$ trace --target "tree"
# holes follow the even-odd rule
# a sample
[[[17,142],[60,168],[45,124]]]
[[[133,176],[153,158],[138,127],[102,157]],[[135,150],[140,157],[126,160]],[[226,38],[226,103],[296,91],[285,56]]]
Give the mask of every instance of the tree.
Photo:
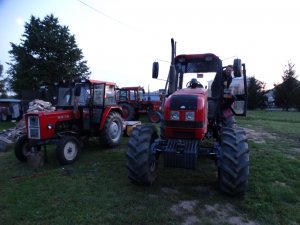
[[[13,62],[8,63],[10,67],[8,71],[10,78],[9,82],[11,89],[19,95],[23,89],[37,90],[39,87],[41,82],[52,83],[64,80],[70,80],[80,78],[88,78],[90,74],[89,69],[86,64],[87,62],[83,60],[82,50],[78,48],[75,40],[75,36],[70,34],[68,27],[59,25],[58,18],[55,18],[52,14],[47,16],[42,20],[33,16],[30,17],[30,22],[25,24],[25,33],[22,35],[21,44],[18,45],[11,43],[12,48],[9,52]]]
[[[300,85],[298,80],[296,79],[297,77],[295,74],[294,66],[296,65],[291,62],[290,60],[286,66],[287,67],[284,71],[284,75],[282,76],[283,82],[280,84],[275,84],[274,91],[274,95],[275,105],[279,107],[282,107],[282,109],[288,111],[290,107],[294,107],[296,106],[299,99],[297,99],[297,91],[296,91],[299,85]]]
[[[267,97],[266,97],[264,93],[265,85],[266,85],[264,82],[257,80],[254,76],[249,78],[248,89],[248,106],[247,104],[248,109],[253,109],[262,108],[266,106]]]
[[[3,66],[4,65],[0,64],[0,97],[7,97],[6,91],[5,88],[6,79],[2,78]]]
[[[298,84],[292,91],[292,93],[294,97],[294,105],[299,112],[300,110],[300,82],[298,82]]]

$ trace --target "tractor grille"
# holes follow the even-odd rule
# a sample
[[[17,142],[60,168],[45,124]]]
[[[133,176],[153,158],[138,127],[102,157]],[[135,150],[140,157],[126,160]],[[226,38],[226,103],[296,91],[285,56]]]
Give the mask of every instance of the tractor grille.
[[[39,117],[37,116],[28,116],[28,138],[31,139],[40,139],[40,128]]]
[[[197,110],[197,96],[193,95],[175,95],[171,97],[171,99],[170,106],[171,110]]]

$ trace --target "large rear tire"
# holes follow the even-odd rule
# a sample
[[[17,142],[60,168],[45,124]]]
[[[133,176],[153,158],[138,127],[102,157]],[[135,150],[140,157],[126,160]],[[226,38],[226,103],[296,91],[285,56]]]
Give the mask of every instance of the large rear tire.
[[[122,135],[123,131],[123,127],[121,115],[119,113],[115,112],[111,112],[107,117],[105,122],[103,130],[101,131],[100,142],[104,144],[107,147],[113,147],[117,146],[120,142]]]
[[[27,162],[27,155],[30,151],[30,148],[28,143],[28,139],[27,135],[23,135],[18,138],[15,145],[14,150],[16,158],[21,162]]]
[[[242,128],[222,128],[221,135],[221,152],[220,157],[218,160],[218,174],[219,186],[222,192],[234,196],[240,196],[245,194],[248,188],[249,166],[249,152],[245,132]]]
[[[72,136],[65,136],[60,139],[58,144],[57,145],[56,154],[57,152],[57,158],[60,164],[63,165],[71,164],[72,163],[78,159],[80,150],[80,144],[77,138],[76,138]]]
[[[153,125],[146,125],[144,126],[139,126],[133,129],[128,144],[127,157],[127,161],[128,177],[131,182],[138,184],[152,184],[155,180],[157,176],[157,170],[158,160],[155,153],[152,151],[151,146],[156,138],[158,137],[156,129]]]
[[[122,118],[127,121],[130,121],[135,120],[136,117],[136,113],[134,107],[127,103],[119,103],[119,105],[123,107],[122,108],[123,113]]]

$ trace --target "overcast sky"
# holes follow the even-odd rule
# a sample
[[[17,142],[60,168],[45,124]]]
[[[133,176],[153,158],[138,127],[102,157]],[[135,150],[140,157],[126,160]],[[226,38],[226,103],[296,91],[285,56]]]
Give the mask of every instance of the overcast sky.
[[[81,0],[0,0],[0,61],[4,66],[4,71],[8,68],[6,64],[10,60],[8,52],[11,48],[10,41],[18,45],[24,30],[24,23],[29,21],[30,16],[33,15],[42,19],[47,15],[52,14],[59,19],[60,25],[66,25],[75,36],[78,46],[83,52],[85,59],[92,73],[90,78],[99,80],[114,81],[120,86],[150,86],[151,91],[164,87],[164,82],[151,79],[152,61],[160,60],[160,78],[166,78],[169,64],[162,61],[170,61],[171,52],[170,39],[173,37],[177,43],[177,54],[214,53],[224,60],[224,64],[231,64],[234,57],[239,57],[246,64],[248,76],[253,76],[257,79],[267,83],[267,88],[272,88],[274,83],[282,82],[281,76],[289,60],[295,64],[296,74],[299,74],[300,54],[300,7],[296,0],[183,0]]]

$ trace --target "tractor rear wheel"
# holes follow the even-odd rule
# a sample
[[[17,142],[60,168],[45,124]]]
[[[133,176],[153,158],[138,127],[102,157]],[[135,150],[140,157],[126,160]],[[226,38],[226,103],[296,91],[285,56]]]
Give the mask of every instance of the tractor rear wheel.
[[[231,195],[236,196],[240,196],[245,194],[248,188],[249,166],[249,152],[245,132],[242,128],[223,128],[221,132],[221,152],[220,157],[218,163],[218,174],[219,186],[222,192]]]
[[[155,153],[152,151],[151,146],[156,138],[158,137],[156,129],[153,125],[146,125],[144,126],[139,126],[133,129],[128,143],[127,160],[128,177],[131,182],[138,184],[152,184],[157,176],[157,170],[158,160]]]
[[[80,144],[77,138],[76,138],[72,136],[65,136],[60,139],[56,150],[57,158],[59,162],[61,165],[65,165],[70,164],[77,160],[79,155],[80,149]]]
[[[26,156],[30,151],[30,147],[29,147],[27,135],[23,135],[18,138],[15,145],[14,150],[16,158],[21,162],[26,162],[27,160],[27,156]]]
[[[135,110],[134,107],[127,103],[122,103],[118,104],[122,107],[123,115],[124,116],[122,116],[124,120],[129,121],[135,120],[136,116]]]
[[[104,144],[107,147],[113,147],[117,146],[120,142],[122,134],[123,128],[122,119],[120,114],[116,112],[112,112],[107,116],[102,132],[101,130],[100,142]]]

